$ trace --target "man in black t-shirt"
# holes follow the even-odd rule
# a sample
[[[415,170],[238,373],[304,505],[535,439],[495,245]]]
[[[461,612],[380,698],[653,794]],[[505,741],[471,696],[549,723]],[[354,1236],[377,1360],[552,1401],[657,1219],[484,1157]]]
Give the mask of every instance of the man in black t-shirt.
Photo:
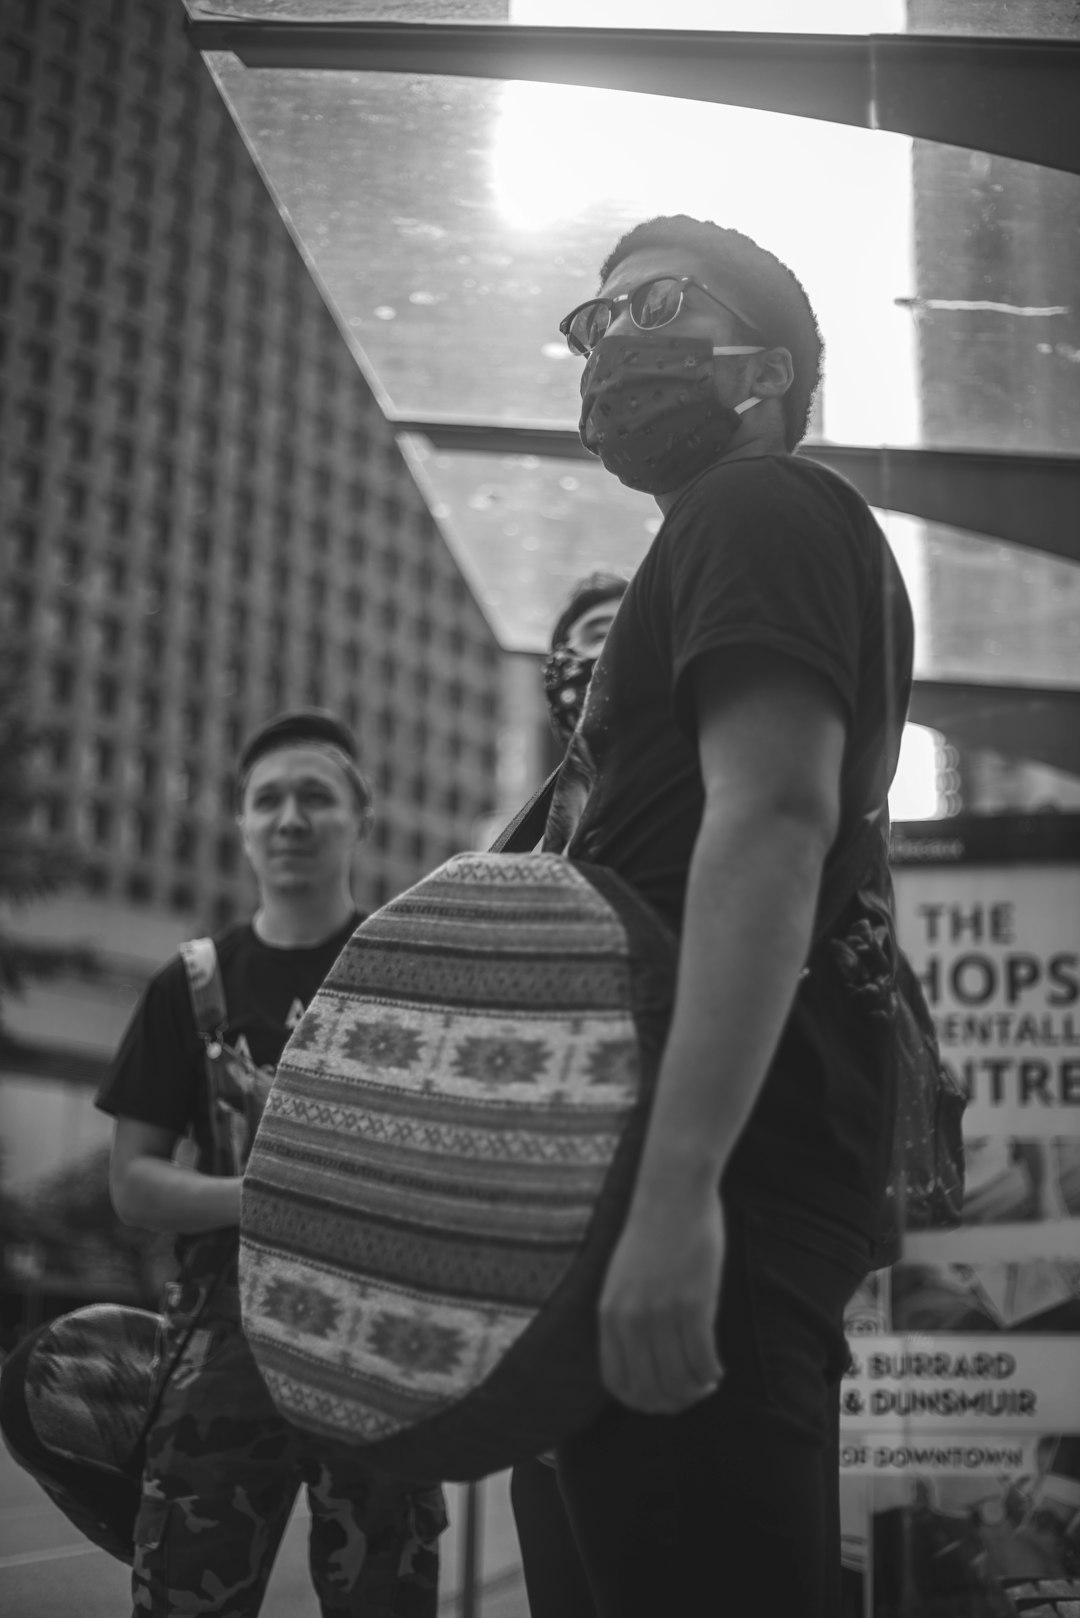
[[[410,1488],[355,1461],[328,1456],[278,1416],[241,1332],[237,1276],[241,1178],[276,1063],[291,1032],[359,921],[349,886],[353,856],[372,824],[371,801],[350,731],[331,714],[308,709],[280,716],[255,733],[240,756],[240,833],[259,888],[259,906],[252,920],[229,929],[214,940],[226,1015],[225,1024],[200,1037],[185,965],[179,956],[155,975],[141,999],[96,1102],[116,1120],[110,1179],[115,1208],[127,1222],[176,1234],[181,1278],[168,1289],[156,1375],[174,1365],[148,1441],[133,1572],[135,1613],[198,1612],[224,1618],[254,1618],[299,1486],[306,1481],[312,1516],[310,1566],[323,1615],[358,1618],[431,1618],[437,1607],[438,1538],[445,1520],[440,1490]],[[213,989],[213,959],[193,961],[196,982]],[[195,1164],[177,1161],[177,1145],[187,1139]]]
[[[545,846],[618,870],[681,935],[677,996],[635,1195],[601,1295],[601,1368],[614,1401],[597,1425],[559,1450],[559,1479],[602,1618],[696,1611],[835,1617],[838,1570],[835,1444],[845,1302],[871,1263],[892,1143],[895,936],[887,860],[887,801],[910,691],[913,629],[906,593],[890,552],[864,500],[838,476],[792,453],[805,432],[820,365],[821,339],[803,288],[783,264],[740,233],[682,217],[650,221],[624,237],[602,268],[600,293],[562,322],[571,348],[583,356],[581,439],[624,484],[655,495],[665,520],[626,593],[597,664],[549,821]],[[874,844],[854,891],[837,891],[855,836]]]

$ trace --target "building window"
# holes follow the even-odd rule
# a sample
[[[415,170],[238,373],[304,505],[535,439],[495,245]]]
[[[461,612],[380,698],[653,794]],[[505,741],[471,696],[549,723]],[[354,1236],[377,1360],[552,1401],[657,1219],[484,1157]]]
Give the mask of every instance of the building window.
[[[32,73],[33,59],[30,51],[7,38],[4,45],[5,54],[8,64],[8,74],[12,83],[16,85],[28,83]]]
[[[34,527],[24,524],[16,524],[10,529],[14,561],[17,566],[27,568],[32,566],[36,558],[38,546],[38,533]]]
[[[91,455],[91,431],[84,421],[79,421],[74,416],[63,424],[63,431],[68,442],[68,455],[72,461],[87,461]]]
[[[90,367],[77,361],[68,367],[75,399],[80,403],[88,403],[92,402],[95,390],[96,379],[94,370]]]
[[[42,343],[26,342],[21,346],[29,374],[29,378],[32,383],[39,386],[48,385],[52,371],[52,355],[50,349]]]
[[[142,350],[142,340],[141,335],[136,328],[120,323],[115,329],[120,356],[124,364],[135,365],[140,361]]]
[[[89,831],[92,842],[98,847],[107,847],[112,834],[113,818],[112,811],[109,805],[99,802],[92,802],[89,807]]]
[[[151,854],[156,840],[156,821],[154,816],[146,811],[140,810],[134,814],[135,847],[140,856],[147,856]]]
[[[197,829],[191,821],[184,820],[177,823],[173,836],[173,855],[176,860],[182,862],[189,862],[194,859],[197,845]]]
[[[100,657],[112,659],[117,656],[122,644],[122,625],[118,618],[110,615],[101,618],[97,625],[97,637]]]
[[[93,346],[99,343],[101,324],[98,311],[86,304],[77,304],[71,309],[72,317],[79,341],[88,346]]]
[[[59,233],[47,226],[38,224],[30,232],[30,238],[37,249],[40,268],[53,271],[59,263],[61,254],[61,243]]]
[[[71,702],[74,690],[74,671],[73,666],[65,662],[56,662],[51,668],[50,675],[51,698],[57,705],[66,705]]]
[[[77,519],[85,515],[87,504],[87,491],[85,485],[74,479],[68,479],[63,486],[63,493],[65,514],[68,518]]]
[[[120,598],[125,591],[128,574],[127,564],[124,558],[115,554],[110,554],[104,560],[104,575],[107,590],[114,599]]]
[[[91,757],[93,775],[98,784],[105,784],[109,782],[114,770],[116,753],[113,742],[103,738],[95,738],[92,744]]]
[[[130,267],[121,271],[118,276],[118,280],[122,288],[125,301],[128,307],[134,309],[141,308],[145,302],[146,292],[146,278],[144,274]]]
[[[56,295],[50,289],[39,284],[31,284],[27,289],[26,298],[31,307],[35,324],[43,328],[50,328],[55,320],[57,305]]]
[[[30,462],[21,462],[12,467],[12,479],[16,500],[24,505],[31,506],[36,505],[40,499],[42,484],[41,468]]]
[[[59,548],[59,558],[58,581],[63,585],[71,585],[81,577],[84,559],[83,549],[78,543],[70,540],[62,542]]]
[[[111,178],[113,167],[113,155],[112,148],[108,141],[99,136],[93,136],[86,140],[83,147],[93,166],[93,178],[100,182],[106,182]]]
[[[2,96],[0,100],[0,138],[16,142],[23,138],[26,128],[26,108],[23,102],[12,96]],[[50,121],[44,120],[46,124]]]
[[[22,427],[22,442],[27,447],[39,446],[46,437],[48,418],[43,407],[30,403],[24,403],[17,407],[17,414],[21,417]]]
[[[67,764],[70,756],[70,736],[66,731],[59,729],[54,729],[45,736],[45,746],[50,766],[55,771],[63,770]]]

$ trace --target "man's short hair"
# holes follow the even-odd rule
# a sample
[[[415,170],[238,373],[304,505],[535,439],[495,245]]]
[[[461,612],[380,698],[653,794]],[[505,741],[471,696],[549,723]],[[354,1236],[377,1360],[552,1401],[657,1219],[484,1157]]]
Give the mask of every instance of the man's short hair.
[[[621,599],[628,586],[628,580],[620,575],[598,571],[579,580],[574,586],[568,601],[553,626],[551,637],[552,651],[563,642],[572,625],[586,613],[605,601]]]
[[[339,765],[350,781],[361,811],[367,811],[372,806],[372,793],[360,769],[358,745],[351,729],[331,711],[315,708],[288,710],[265,722],[249,736],[240,753],[237,769],[238,800],[241,805],[248,779],[255,764],[266,755],[286,747],[309,745],[325,750]]]
[[[600,269],[601,285],[628,255],[644,248],[669,246],[687,248],[715,268],[717,296],[727,287],[754,328],[745,332],[746,338],[764,338],[768,346],[789,349],[795,370],[792,384],[782,399],[786,447],[793,452],[808,430],[813,400],[820,381],[823,343],[815,314],[802,284],[782,261],[741,232],[681,214],[653,218],[634,227],[618,241]]]

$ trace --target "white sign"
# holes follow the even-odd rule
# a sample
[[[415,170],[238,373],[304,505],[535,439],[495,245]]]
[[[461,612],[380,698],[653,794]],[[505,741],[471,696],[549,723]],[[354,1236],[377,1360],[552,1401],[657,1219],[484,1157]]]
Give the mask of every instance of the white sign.
[[[903,867],[894,871],[900,940],[922,982],[937,1025],[942,1054],[970,1095],[964,1130],[969,1137],[1049,1138],[1080,1135],[1080,869],[1072,865]]]
[[[982,1336],[915,1333],[849,1340],[853,1363],[841,1390],[841,1422],[843,1435],[888,1433],[905,1442],[929,1433],[970,1434],[976,1443],[985,1443],[997,1435],[1076,1430],[1077,1390],[1080,1386],[1080,1336]]]

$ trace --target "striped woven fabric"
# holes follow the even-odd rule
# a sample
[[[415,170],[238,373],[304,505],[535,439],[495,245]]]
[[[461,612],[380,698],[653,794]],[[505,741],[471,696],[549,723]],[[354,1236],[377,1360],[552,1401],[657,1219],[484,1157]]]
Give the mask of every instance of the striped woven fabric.
[[[629,1118],[642,1115],[654,1065],[642,1040],[635,994],[667,1009],[671,945],[667,933],[617,879],[556,855],[459,855],[360,925],[283,1052],[244,1181],[240,1288],[245,1330],[273,1397],[290,1420],[326,1438],[380,1446],[419,1430],[510,1375],[516,1414],[537,1387],[544,1430],[582,1419],[560,1405],[558,1356],[587,1357],[590,1409],[596,1407],[595,1296],[604,1254],[589,1256],[583,1303],[575,1283]],[[491,1469],[491,1456],[468,1460],[455,1451],[423,1466],[448,1478]],[[398,1444],[389,1448],[400,1469],[417,1468],[419,1451]],[[527,1339],[539,1321],[538,1346],[554,1363],[532,1366]],[[564,1338],[552,1302],[562,1296],[575,1319]],[[543,1443],[526,1417],[517,1450]],[[621,1210],[601,1239],[609,1250]]]

